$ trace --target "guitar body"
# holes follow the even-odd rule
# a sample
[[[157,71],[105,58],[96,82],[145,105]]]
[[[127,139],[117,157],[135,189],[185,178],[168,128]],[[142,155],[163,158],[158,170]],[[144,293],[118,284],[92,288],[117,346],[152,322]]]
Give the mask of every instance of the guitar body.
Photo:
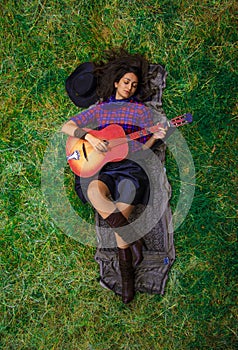
[[[77,175],[81,177],[89,177],[95,175],[106,163],[119,161],[123,159],[127,156],[128,152],[128,143],[123,141],[125,139],[125,133],[123,129],[119,124],[113,124],[108,126],[101,130],[90,130],[90,134],[100,139],[108,142],[108,151],[104,153],[100,153],[94,150],[94,149],[88,141],[80,139],[73,137],[68,137],[66,144],[66,153],[71,170]]]
[[[160,127],[171,126],[178,127],[192,122],[192,115],[189,113],[176,117],[164,125],[159,123],[149,128],[134,132],[129,135],[125,135],[124,129],[119,124],[112,124],[101,130],[87,130],[91,134],[107,143],[107,152],[101,153],[94,150],[94,149],[88,141],[69,136],[66,143],[66,156],[71,169],[75,174],[81,177],[90,177],[96,174],[106,163],[119,161],[125,159],[128,153],[128,141],[133,140],[145,135],[159,131]]]

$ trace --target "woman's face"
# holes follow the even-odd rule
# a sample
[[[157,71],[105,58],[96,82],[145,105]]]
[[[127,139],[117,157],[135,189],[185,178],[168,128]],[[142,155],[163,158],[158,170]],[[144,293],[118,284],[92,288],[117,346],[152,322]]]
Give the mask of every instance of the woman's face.
[[[115,98],[118,99],[125,99],[130,97],[134,95],[136,91],[138,84],[138,80],[137,76],[133,73],[127,73],[118,81],[120,82],[115,82],[114,85],[116,89],[116,94]]]

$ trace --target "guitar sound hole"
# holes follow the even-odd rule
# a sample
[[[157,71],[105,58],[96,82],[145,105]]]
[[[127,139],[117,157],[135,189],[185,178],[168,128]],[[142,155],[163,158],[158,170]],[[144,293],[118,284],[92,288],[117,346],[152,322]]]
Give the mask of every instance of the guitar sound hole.
[[[88,161],[87,153],[86,150],[84,142],[82,148],[85,159]]]

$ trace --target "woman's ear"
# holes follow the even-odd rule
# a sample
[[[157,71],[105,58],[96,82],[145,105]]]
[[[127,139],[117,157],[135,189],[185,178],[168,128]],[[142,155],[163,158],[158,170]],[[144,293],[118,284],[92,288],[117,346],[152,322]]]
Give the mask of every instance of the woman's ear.
[[[118,86],[118,82],[114,82],[114,87],[117,88]]]

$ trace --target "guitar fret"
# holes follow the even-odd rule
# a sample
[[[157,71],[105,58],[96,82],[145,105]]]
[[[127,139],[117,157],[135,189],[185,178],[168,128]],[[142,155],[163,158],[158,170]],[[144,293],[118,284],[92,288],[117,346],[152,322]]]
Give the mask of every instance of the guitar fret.
[[[151,133],[153,129],[157,130],[158,128],[157,126],[153,126],[155,127],[147,128],[143,129],[132,133],[126,136],[130,139],[133,140],[140,137],[146,136]]]

